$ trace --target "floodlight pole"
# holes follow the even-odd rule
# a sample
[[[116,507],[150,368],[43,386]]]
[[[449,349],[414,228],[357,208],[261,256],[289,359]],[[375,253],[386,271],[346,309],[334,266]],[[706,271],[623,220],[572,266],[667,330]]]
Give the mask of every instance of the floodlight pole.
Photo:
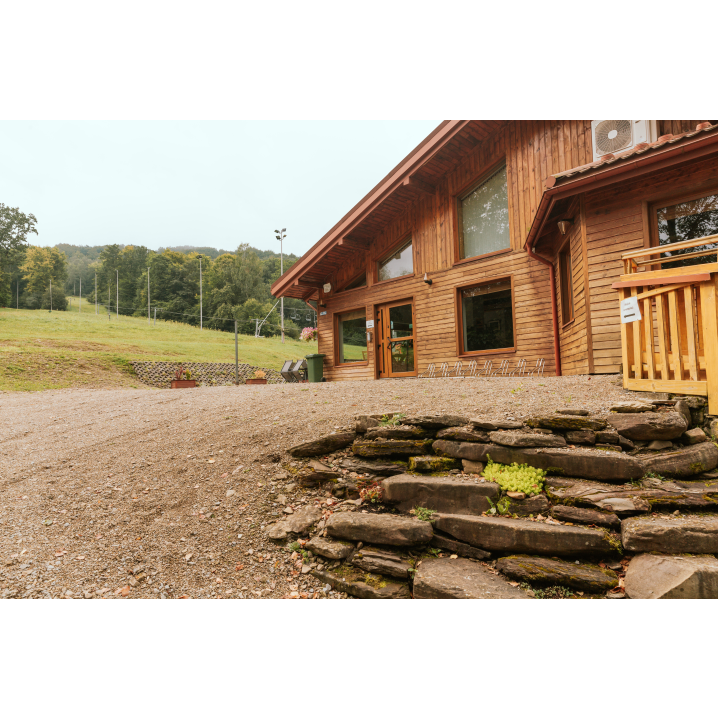
[[[203,327],[203,320],[202,316],[203,308],[202,276],[202,261],[200,257],[199,261],[200,281],[200,331]]]
[[[276,240],[280,241],[280,278],[283,274],[283,239],[286,238],[286,228],[284,228],[280,231],[275,229]],[[281,314],[281,340],[283,344],[285,342],[284,323],[284,314],[283,295],[281,298],[281,306],[280,310]]]
[[[150,268],[148,265],[148,324],[149,324],[151,320],[150,315]]]
[[[118,320],[119,318],[119,272],[117,268],[116,273],[116,316]]]
[[[52,281],[50,278],[50,304],[51,304],[50,308],[50,312],[52,312]]]
[[[236,318],[234,322],[235,342],[235,385],[238,385],[238,332],[237,321]]]
[[[95,299],[96,315],[98,315],[98,306],[97,285],[97,274],[95,271]]]

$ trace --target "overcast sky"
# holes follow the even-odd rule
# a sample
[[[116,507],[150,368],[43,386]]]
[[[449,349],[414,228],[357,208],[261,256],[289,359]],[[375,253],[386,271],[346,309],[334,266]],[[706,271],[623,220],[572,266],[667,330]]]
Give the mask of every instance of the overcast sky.
[[[30,238],[32,243],[50,247],[58,243],[97,245],[117,243],[144,245],[152,249],[178,245],[210,246],[233,251],[242,241],[261,249],[279,249],[272,230],[287,227],[286,253],[303,254],[440,122],[428,121],[106,122],[0,122],[0,202],[37,216],[39,236]]]

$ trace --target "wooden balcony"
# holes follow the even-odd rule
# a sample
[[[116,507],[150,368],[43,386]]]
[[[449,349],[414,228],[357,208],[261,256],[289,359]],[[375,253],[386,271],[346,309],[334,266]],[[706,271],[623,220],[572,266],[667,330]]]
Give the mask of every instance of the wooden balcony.
[[[718,318],[716,296],[718,277],[718,249],[706,246],[718,243],[718,234],[699,239],[633,251],[622,255],[625,274],[612,287],[618,290],[620,300],[636,296],[641,316],[640,321],[621,324],[624,388],[638,391],[669,392],[708,397],[710,414],[718,414]],[[662,265],[693,257],[712,257],[717,261],[709,263],[661,269]],[[696,250],[675,257],[676,250]],[[674,256],[662,257],[666,252],[671,252]]]

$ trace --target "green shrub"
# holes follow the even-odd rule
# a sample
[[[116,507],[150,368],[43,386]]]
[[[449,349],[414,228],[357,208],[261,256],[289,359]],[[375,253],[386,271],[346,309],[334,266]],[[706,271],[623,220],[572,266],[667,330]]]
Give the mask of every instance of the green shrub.
[[[502,490],[507,491],[523,492],[528,496],[536,495],[542,492],[546,471],[523,464],[513,463],[509,466],[493,462],[488,456],[488,462],[483,474],[486,479],[498,483]]]
[[[400,413],[393,416],[383,415],[379,422],[383,426],[399,426],[403,420],[403,419],[407,417],[405,413]]]

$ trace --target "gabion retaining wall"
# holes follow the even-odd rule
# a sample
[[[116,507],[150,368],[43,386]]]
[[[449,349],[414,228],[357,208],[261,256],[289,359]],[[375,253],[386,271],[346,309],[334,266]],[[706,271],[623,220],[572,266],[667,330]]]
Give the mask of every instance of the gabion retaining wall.
[[[158,362],[136,361],[132,365],[137,376],[143,383],[160,388],[169,388],[176,371],[181,367],[191,372],[191,378],[197,381],[198,385],[211,386],[233,385],[235,378],[235,365],[231,363]],[[284,379],[278,371],[246,364],[238,364],[238,375],[240,383],[247,379],[252,378],[256,370],[261,370],[265,372],[268,384],[286,383]]]

